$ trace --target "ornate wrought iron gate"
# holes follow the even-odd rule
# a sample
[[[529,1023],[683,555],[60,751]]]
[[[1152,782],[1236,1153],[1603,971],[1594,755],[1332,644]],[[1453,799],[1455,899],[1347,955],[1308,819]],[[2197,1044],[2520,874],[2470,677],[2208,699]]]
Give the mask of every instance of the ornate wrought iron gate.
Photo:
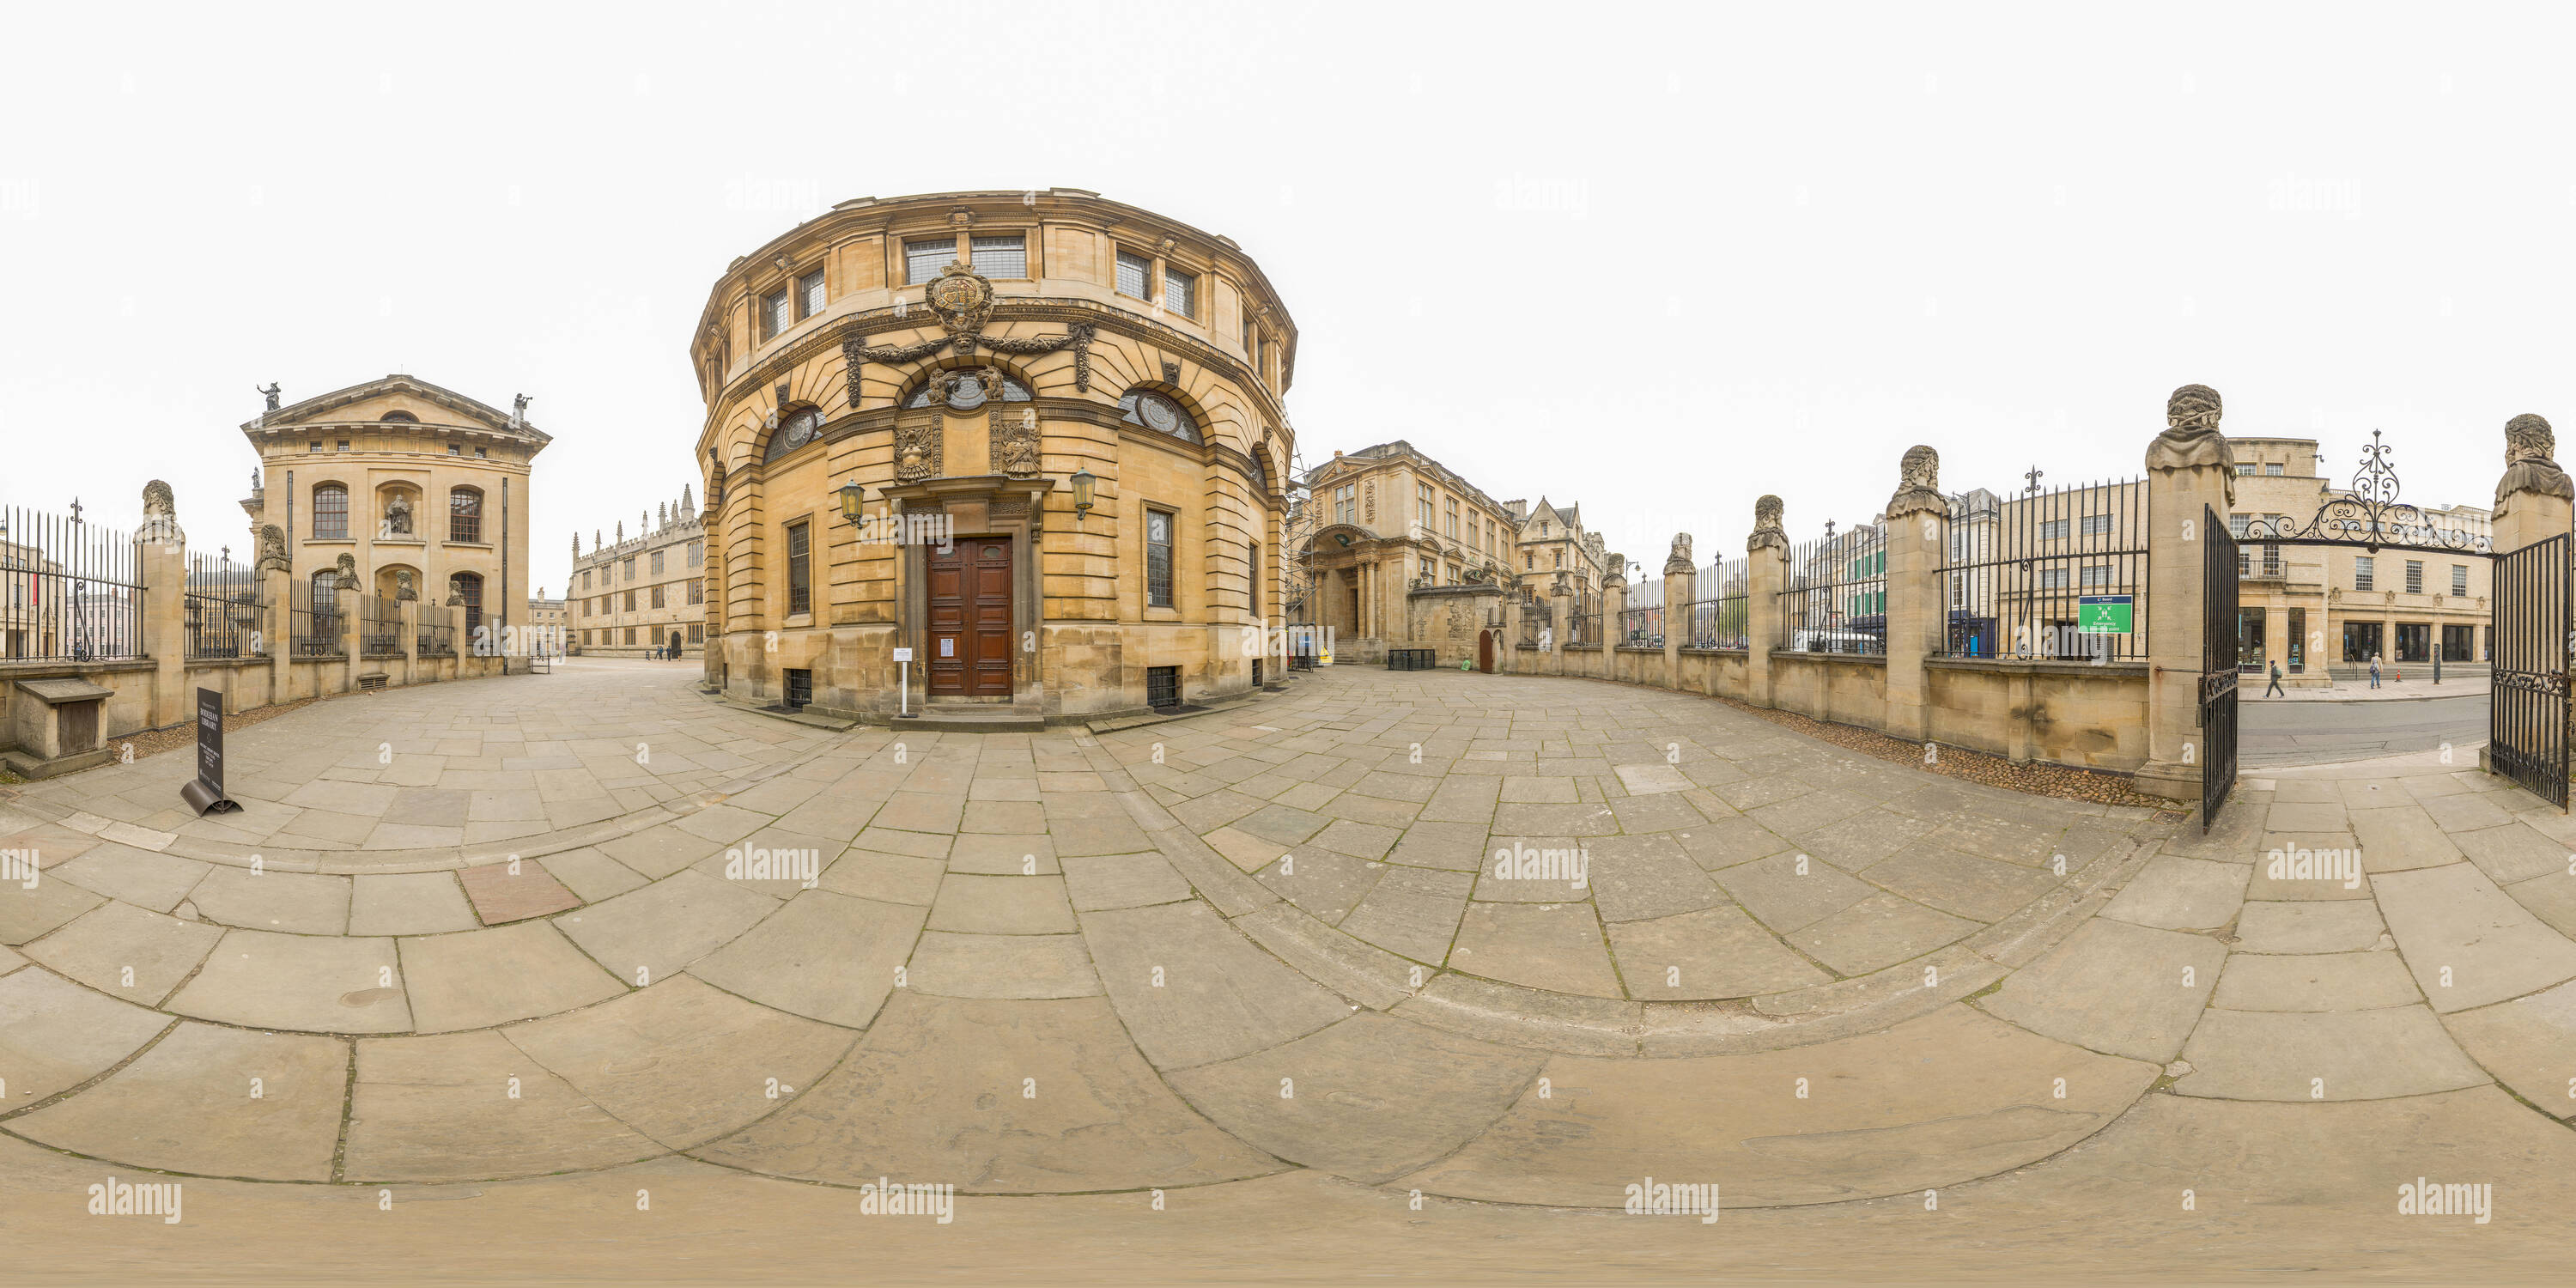
[[[2204,834],[2231,791],[2236,779],[2239,642],[2239,592],[2237,543],[2221,516],[2205,504],[2203,523],[2204,573],[2204,646],[2199,698],[2203,784],[2201,815]]]
[[[2493,643],[2489,760],[2491,767],[2566,811],[2569,802],[2567,754],[2570,642],[2570,536],[2561,533],[2495,559],[2491,627]]]

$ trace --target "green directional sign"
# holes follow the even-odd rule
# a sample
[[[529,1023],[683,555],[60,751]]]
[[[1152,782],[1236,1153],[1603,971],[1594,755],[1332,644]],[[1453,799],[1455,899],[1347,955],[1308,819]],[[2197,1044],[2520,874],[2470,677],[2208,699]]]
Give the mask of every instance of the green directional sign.
[[[2100,596],[2080,596],[2078,605],[2077,632],[2099,634],[2130,634],[2132,630],[2134,595],[2104,595]]]

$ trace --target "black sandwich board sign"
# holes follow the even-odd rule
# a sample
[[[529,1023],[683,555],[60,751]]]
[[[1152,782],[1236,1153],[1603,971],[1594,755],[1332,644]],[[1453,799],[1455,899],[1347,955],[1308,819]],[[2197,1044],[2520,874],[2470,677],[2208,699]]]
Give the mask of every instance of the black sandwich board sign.
[[[182,797],[199,815],[237,811],[239,806],[223,796],[223,700],[220,691],[201,687],[197,691],[196,730],[197,776],[182,787]]]

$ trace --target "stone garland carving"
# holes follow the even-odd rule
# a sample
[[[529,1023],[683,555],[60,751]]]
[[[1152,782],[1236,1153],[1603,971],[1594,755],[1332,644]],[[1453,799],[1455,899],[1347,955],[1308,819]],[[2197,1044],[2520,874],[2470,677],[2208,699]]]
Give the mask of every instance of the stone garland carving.
[[[2505,426],[2507,467],[2496,489],[2498,507],[2511,493],[2528,492],[2576,500],[2576,485],[2554,460],[2554,430],[2543,417],[2528,413],[2511,418]]]
[[[2204,385],[2190,384],[2175,389],[2167,401],[2168,426],[2150,446],[2145,462],[2149,470],[2168,470],[2207,466],[2219,466],[2231,480],[2228,486],[2232,500],[2233,454],[2219,427],[2224,406],[2218,392]]]
[[[1014,411],[997,406],[988,414],[990,466],[997,472],[1016,478],[1036,477],[1041,471],[1040,437],[1035,412],[1024,406]]]
[[[1674,536],[1664,571],[1667,576],[1678,574],[1689,574],[1695,570],[1692,553],[1692,537],[1686,532]]]
[[[943,429],[940,417],[933,415],[898,424],[895,429],[895,474],[899,483],[921,482],[941,474],[943,453]]]
[[[1077,390],[1087,392],[1090,386],[1089,349],[1096,336],[1096,322],[1074,323],[1064,335],[1020,338],[983,335],[983,329],[989,322],[995,297],[989,281],[966,266],[952,263],[925,289],[925,301],[938,317],[946,334],[936,339],[896,346],[870,346],[858,335],[845,336],[843,343],[849,401],[854,408],[860,404],[863,367],[869,362],[903,366],[951,349],[960,356],[972,356],[979,345],[995,353],[1023,356],[1073,349]]]
[[[1376,521],[1375,490],[1374,480],[1363,484],[1363,520],[1373,526]]]
[[[1920,512],[1947,514],[1948,502],[1938,489],[1938,453],[1928,445],[1917,445],[1904,453],[1900,465],[1900,485],[1883,512],[1889,517]]]
[[[1787,549],[1788,543],[1783,524],[1783,502],[1778,496],[1767,494],[1757,499],[1755,506],[1755,527],[1748,540],[1748,552],[1769,547]]]

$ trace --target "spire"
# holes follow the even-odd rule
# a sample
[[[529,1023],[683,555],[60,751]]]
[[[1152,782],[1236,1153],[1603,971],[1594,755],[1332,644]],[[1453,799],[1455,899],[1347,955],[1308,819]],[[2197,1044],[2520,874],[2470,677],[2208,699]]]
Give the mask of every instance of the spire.
[[[691,517],[695,516],[697,508],[694,504],[692,486],[684,483],[681,505],[684,516]]]

